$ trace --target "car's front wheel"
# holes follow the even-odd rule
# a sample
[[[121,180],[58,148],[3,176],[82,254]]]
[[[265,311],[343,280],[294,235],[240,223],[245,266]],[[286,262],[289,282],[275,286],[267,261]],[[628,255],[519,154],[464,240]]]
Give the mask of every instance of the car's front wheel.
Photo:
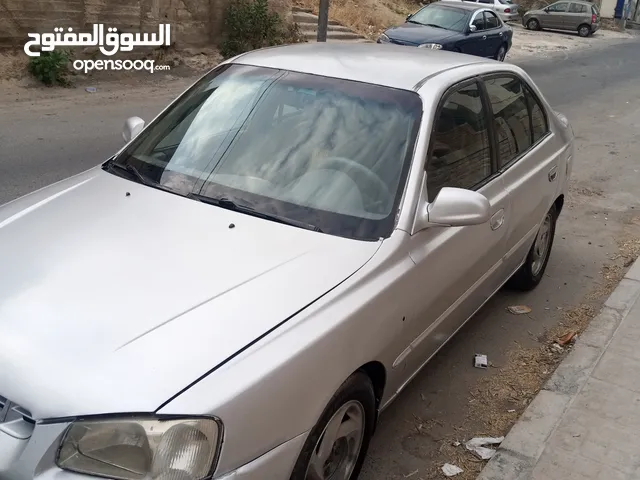
[[[557,213],[555,206],[552,207],[545,216],[543,221],[540,226],[534,242],[529,251],[525,262],[509,281],[508,286],[517,290],[528,291],[536,287],[542,279],[550,257],[556,227]]]
[[[529,19],[526,25],[529,30],[540,30],[540,26],[539,22],[535,19]]]
[[[311,431],[295,464],[291,480],[355,480],[360,472],[374,428],[376,409],[374,389],[370,378],[362,372],[356,372],[345,381],[330,401],[319,420]]]

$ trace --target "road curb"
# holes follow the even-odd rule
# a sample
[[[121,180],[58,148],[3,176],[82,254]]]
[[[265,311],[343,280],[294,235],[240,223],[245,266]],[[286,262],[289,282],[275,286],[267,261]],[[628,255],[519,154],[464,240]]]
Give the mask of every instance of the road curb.
[[[605,303],[598,315],[593,319],[572,350],[562,362],[507,435],[497,452],[480,473],[476,480],[527,480],[531,478],[534,469],[546,446],[547,441],[558,426],[565,412],[583,388],[620,326],[633,306],[640,296],[640,257],[634,263]]]

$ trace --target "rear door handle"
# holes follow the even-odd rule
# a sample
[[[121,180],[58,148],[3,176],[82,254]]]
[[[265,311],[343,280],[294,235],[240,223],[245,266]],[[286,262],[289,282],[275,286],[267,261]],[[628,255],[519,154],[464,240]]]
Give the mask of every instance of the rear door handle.
[[[500,31],[499,36],[503,36],[503,32],[501,32]]]
[[[482,38],[484,40],[486,40],[487,36],[485,35],[483,35]]]
[[[553,182],[556,179],[557,175],[557,166],[553,166],[548,173],[548,178],[549,182]]]
[[[505,217],[504,213],[504,209],[501,209],[493,215],[490,220],[490,225],[492,230],[496,230],[501,227],[504,223]]]

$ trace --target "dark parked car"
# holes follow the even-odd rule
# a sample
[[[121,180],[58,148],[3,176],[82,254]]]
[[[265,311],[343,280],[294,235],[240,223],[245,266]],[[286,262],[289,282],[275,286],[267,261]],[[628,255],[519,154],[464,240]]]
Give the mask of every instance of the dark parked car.
[[[408,16],[405,23],[399,26],[389,28],[378,38],[377,43],[388,43],[440,50],[448,50],[478,56],[491,58],[503,61],[512,44],[513,31],[501,21],[494,11],[477,3],[455,2],[442,1],[427,5],[414,14]]]
[[[563,30],[568,30],[577,31],[581,37],[587,37],[596,31],[600,25],[600,15],[597,7],[589,2],[573,0],[574,1],[560,1],[552,4],[540,10],[533,10],[526,12],[522,20],[523,25],[532,30],[539,30],[543,28]]]

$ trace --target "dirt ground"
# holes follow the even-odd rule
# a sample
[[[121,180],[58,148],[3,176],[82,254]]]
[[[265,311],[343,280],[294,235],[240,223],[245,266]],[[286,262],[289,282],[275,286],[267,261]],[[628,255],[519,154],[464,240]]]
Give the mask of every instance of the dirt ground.
[[[514,31],[513,45],[506,57],[507,61],[527,57],[546,58],[559,53],[567,54],[574,51],[600,47],[615,41],[635,38],[630,33],[603,29],[599,30],[587,38],[580,37],[577,33],[554,31],[529,31],[517,23],[509,22]]]

